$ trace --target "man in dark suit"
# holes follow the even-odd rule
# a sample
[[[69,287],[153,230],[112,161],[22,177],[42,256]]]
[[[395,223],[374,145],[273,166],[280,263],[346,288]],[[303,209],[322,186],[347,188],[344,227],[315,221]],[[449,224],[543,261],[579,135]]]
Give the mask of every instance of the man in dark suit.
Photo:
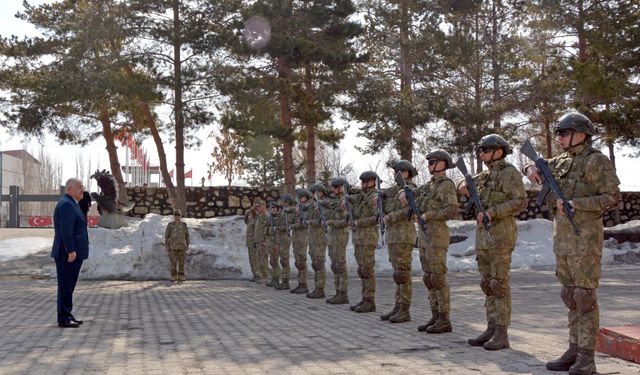
[[[55,208],[53,218],[55,235],[51,255],[55,259],[56,266],[58,290],[57,295],[57,319],[59,327],[68,328],[77,328],[83,321],[76,320],[72,314],[72,297],[83,261],[88,258],[88,249],[89,243],[86,219],[78,203],[82,199],[84,188],[80,180],[73,178],[67,181],[65,187],[65,194],[58,202]]]

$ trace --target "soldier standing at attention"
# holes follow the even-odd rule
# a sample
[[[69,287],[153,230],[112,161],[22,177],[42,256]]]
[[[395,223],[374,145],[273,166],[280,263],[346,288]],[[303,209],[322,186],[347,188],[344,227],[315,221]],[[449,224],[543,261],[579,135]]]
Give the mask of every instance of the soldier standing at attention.
[[[362,300],[357,304],[349,307],[351,310],[359,313],[376,312],[375,295],[376,286],[375,271],[375,252],[379,237],[377,224],[378,220],[378,211],[376,205],[377,194],[376,193],[376,182],[379,178],[375,172],[371,171],[365,171],[360,176],[362,193],[349,196],[349,200],[353,204],[352,208],[356,226],[356,229],[352,239],[354,245],[355,257],[358,267],[358,275],[361,279],[362,293]]]
[[[308,293],[307,278],[307,249],[309,241],[307,233],[307,214],[310,208],[309,201],[312,196],[308,189],[296,189],[296,197],[300,204],[286,212],[296,216],[295,222],[291,227],[292,246],[295,261],[295,265],[298,271],[298,283],[297,287],[291,290],[290,293],[299,294],[304,294]]]
[[[619,197],[619,180],[610,160],[599,151],[591,146],[591,138],[597,132],[590,120],[580,113],[572,112],[560,118],[554,130],[559,143],[564,153],[548,161],[548,165],[561,190],[570,202],[575,214],[573,219],[582,233],[577,235],[564,212],[563,202],[552,194],[547,197],[547,204],[554,216],[553,230],[554,250],[556,261],[556,275],[562,285],[561,298],[568,309],[569,347],[561,357],[546,364],[547,369],[553,371],[568,371],[572,375],[596,373],[596,368],[594,358],[597,334],[599,327],[599,310],[596,291],[601,273],[601,261],[603,246],[603,213],[617,204]],[[535,166],[524,167],[531,182],[542,183],[541,179]]]
[[[394,270],[394,280],[396,284],[395,305],[389,313],[379,316],[383,320],[388,320],[393,323],[407,322],[411,320],[410,309],[412,294],[411,267],[413,246],[416,239],[416,228],[412,218],[407,218],[407,212],[408,208],[401,203],[399,197],[403,189],[398,186],[393,186],[385,191],[384,211],[385,213],[384,222],[386,226],[386,240],[389,250],[389,259]],[[417,171],[409,161],[401,160],[393,164],[394,173],[401,173],[407,185],[415,190],[415,186],[410,180],[417,175]]]
[[[331,268],[334,275],[334,281],[336,292],[335,296],[326,300],[327,303],[334,304],[345,304],[349,303],[348,294],[348,276],[346,260],[346,249],[349,238],[349,231],[348,227],[347,216],[341,207],[344,196],[343,191],[347,194],[346,188],[348,184],[344,178],[334,178],[331,182],[332,189],[333,191],[329,198],[324,201],[326,210],[325,213],[328,226],[328,250],[331,261]]]
[[[185,274],[184,270],[186,254],[190,244],[189,231],[186,223],[181,222],[182,212],[178,209],[174,209],[174,221],[169,223],[165,232],[165,244],[167,249],[170,262],[170,272],[172,282],[183,282],[185,278]]]
[[[322,225],[320,214],[320,208],[318,204],[314,202],[311,206],[315,208],[308,212],[308,226],[309,254],[312,261],[312,268],[314,271],[314,283],[315,289],[306,295],[309,298],[317,299],[321,298],[325,298],[326,271],[325,266],[326,257],[327,239],[326,234]],[[310,187],[310,191],[319,202],[327,196],[327,189],[321,184],[316,183]]]
[[[511,149],[502,136],[491,134],[481,139],[478,147],[481,159],[488,169],[472,177],[477,187],[479,197],[485,212],[477,212],[476,245],[478,269],[482,277],[480,284],[482,290],[485,294],[485,304],[487,323],[487,329],[476,338],[469,339],[468,343],[473,346],[482,346],[488,350],[497,350],[509,347],[508,328],[511,322],[511,291],[509,283],[511,259],[517,236],[517,228],[514,216],[526,206],[527,197],[520,172],[505,160],[506,155],[511,153]],[[489,217],[491,227],[488,232],[481,222],[485,214]],[[461,194],[470,195],[464,181],[459,187]]]
[[[279,203],[282,208],[274,218],[274,224],[276,227],[276,246],[278,247],[279,261],[282,268],[282,279],[280,283],[274,287],[278,290],[289,290],[290,288],[289,282],[290,274],[290,252],[289,250],[291,242],[290,234],[288,230],[293,223],[295,223],[295,214],[291,213],[289,209],[296,203],[289,194],[283,194],[280,198]]]
[[[257,256],[256,255],[257,272],[258,276],[255,281],[258,283],[265,283],[269,276],[268,261],[268,247],[269,241],[268,237],[270,228],[265,203],[262,199],[258,198],[254,203],[256,214],[256,220],[254,234],[255,247]]]
[[[255,282],[257,275],[257,257],[254,238],[255,238],[255,229],[256,213],[253,207],[247,211],[244,216],[244,220],[246,225],[246,244],[248,251],[248,255],[252,276],[248,281]]]
[[[266,287],[276,287],[280,282],[280,269],[276,228],[275,221],[276,216],[279,214],[279,207],[277,203],[278,202],[270,201],[268,207],[268,228],[267,245],[268,263],[270,267],[270,271],[271,277],[270,281],[266,283]]]
[[[419,230],[419,240],[420,260],[423,272],[423,281],[428,290],[429,299],[432,315],[432,319],[425,324],[418,326],[418,331],[425,331],[429,333],[452,332],[452,326],[449,318],[450,306],[450,292],[447,277],[446,257],[450,239],[446,221],[455,217],[458,212],[458,201],[454,182],[446,176],[445,171],[455,166],[449,153],[443,150],[436,150],[426,155],[429,171],[432,177],[428,183],[420,187],[416,192],[417,205],[427,225],[427,237]]]

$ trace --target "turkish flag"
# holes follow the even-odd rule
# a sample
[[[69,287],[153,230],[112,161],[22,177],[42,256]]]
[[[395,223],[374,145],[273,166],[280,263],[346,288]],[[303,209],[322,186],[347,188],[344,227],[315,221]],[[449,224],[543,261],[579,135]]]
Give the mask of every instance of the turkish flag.
[[[173,168],[169,173],[169,175],[172,179],[173,178],[174,172]]]
[[[185,173],[184,178],[192,178],[192,168],[191,170]]]
[[[28,221],[30,226],[35,227],[45,227],[50,226],[54,223],[51,216],[29,216]]]

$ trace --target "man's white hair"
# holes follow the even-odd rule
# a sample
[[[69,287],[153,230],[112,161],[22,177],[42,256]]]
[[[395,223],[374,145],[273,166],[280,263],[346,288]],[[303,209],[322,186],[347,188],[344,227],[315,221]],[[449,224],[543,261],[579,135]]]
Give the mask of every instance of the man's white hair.
[[[78,186],[82,186],[82,181],[79,179],[75,178],[72,178],[68,179],[65,185],[65,190],[67,190],[67,192],[70,188]]]

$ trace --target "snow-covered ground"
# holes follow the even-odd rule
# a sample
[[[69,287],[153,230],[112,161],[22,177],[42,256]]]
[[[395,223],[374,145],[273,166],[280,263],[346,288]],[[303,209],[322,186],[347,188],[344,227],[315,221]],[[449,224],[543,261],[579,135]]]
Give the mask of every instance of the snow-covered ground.
[[[168,260],[164,244],[164,231],[171,217],[150,214],[144,219],[129,219],[130,226],[117,230],[95,228],[89,229],[90,245],[90,257],[83,266],[81,276],[85,279],[107,279],[111,278],[142,279],[168,279]],[[191,234],[191,246],[187,258],[186,273],[189,278],[243,278],[251,276],[245,244],[245,224],[240,216],[235,217],[208,219],[185,219]],[[512,259],[512,268],[537,268],[554,266],[555,260],[552,249],[552,223],[545,219],[518,222],[518,240]],[[447,264],[450,271],[476,269],[474,246],[475,223],[468,221],[449,221],[450,235],[468,238],[450,246]],[[51,245],[51,239],[36,237],[26,237],[0,241],[0,262],[6,261],[49,250]],[[618,244],[614,239],[604,243],[603,264],[613,264],[614,255],[632,252],[640,253],[640,245],[631,243]],[[376,250],[376,270],[378,274],[385,275],[391,274],[392,270],[385,247]],[[353,255],[353,247],[349,242],[347,260],[350,274],[355,275],[357,266]],[[415,275],[421,272],[418,250],[414,249],[413,268]],[[294,276],[295,270],[292,258],[291,267]],[[327,268],[331,264],[327,256]]]

